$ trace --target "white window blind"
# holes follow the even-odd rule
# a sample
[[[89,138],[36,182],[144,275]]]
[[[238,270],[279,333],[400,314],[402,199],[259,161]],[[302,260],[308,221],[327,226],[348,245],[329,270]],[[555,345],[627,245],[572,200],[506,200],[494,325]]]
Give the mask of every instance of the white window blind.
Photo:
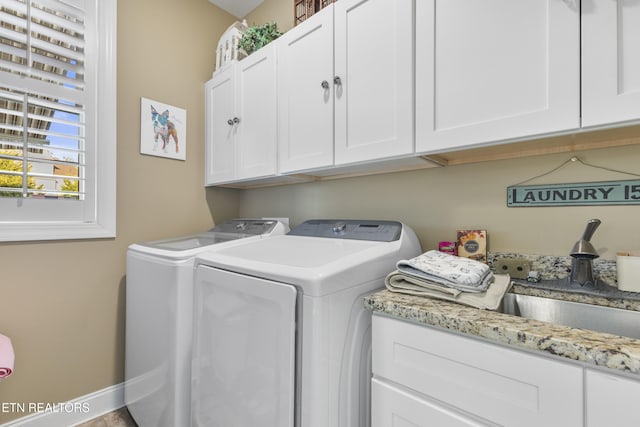
[[[115,229],[115,209],[104,205],[115,202],[115,56],[115,0],[0,0],[0,240],[22,240],[112,236]]]

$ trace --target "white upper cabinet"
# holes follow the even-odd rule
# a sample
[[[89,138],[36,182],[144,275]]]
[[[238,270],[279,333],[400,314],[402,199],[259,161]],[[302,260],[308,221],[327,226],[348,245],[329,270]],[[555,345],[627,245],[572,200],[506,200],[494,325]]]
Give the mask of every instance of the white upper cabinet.
[[[416,4],[416,151],[425,153],[441,151],[446,149],[477,146],[507,140],[579,128],[580,104],[580,15],[576,1],[550,0],[483,0],[419,0]]]
[[[284,34],[278,41],[278,149],[279,171],[283,173],[332,166],[333,160],[333,8],[329,7],[321,11],[308,20]]]
[[[335,164],[339,165],[414,153],[413,106],[413,0],[341,0],[335,3],[335,77],[339,79],[334,87],[335,99]]]
[[[270,44],[241,61],[220,72],[205,85],[206,95],[206,181],[207,185],[271,176],[276,174],[277,123],[276,110],[276,62],[274,45]]]
[[[230,67],[220,72],[211,80],[205,84],[205,141],[205,184],[209,185],[233,180],[235,176],[235,139],[236,127],[232,125],[235,114],[235,87],[234,68]]]
[[[369,170],[430,155],[605,127],[640,123],[640,0],[340,0],[325,8],[256,53],[222,71],[206,84],[206,185],[309,175],[321,176]]]
[[[279,40],[278,57],[278,98],[279,166],[282,173],[309,170],[405,155],[414,153],[413,124],[413,71],[412,67],[413,37],[413,0],[340,0],[288,32]]]
[[[271,44],[262,48],[237,64],[237,81],[236,88],[237,104],[236,109],[240,121],[237,125],[237,161],[237,179],[243,179],[274,175],[276,171],[277,143],[277,106],[276,65],[275,44]]]
[[[582,3],[582,126],[587,127],[615,123],[640,119],[640,2],[629,0],[589,0]]]

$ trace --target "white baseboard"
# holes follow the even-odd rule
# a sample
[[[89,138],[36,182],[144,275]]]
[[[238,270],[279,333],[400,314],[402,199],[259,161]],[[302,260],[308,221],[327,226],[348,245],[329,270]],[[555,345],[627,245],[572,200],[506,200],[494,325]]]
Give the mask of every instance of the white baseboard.
[[[49,404],[49,409],[42,412],[32,413],[32,414],[1,425],[0,427],[63,427],[74,426],[88,421],[105,414],[116,410],[124,406],[124,383],[120,383],[61,404]],[[33,403],[31,404],[22,404],[23,407],[15,408],[26,413],[34,412],[34,405],[39,405],[39,407],[46,408],[47,404],[42,403],[38,404]]]

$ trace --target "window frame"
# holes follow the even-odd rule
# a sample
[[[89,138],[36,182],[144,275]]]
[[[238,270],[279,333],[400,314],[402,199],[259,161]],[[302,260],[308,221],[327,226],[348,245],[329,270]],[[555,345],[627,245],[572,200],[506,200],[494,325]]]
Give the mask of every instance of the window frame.
[[[87,26],[85,62],[95,73],[95,85],[85,112],[87,116],[87,171],[95,177],[91,182],[87,200],[76,201],[83,204],[84,209],[91,209],[83,220],[73,219],[57,219],[53,221],[47,218],[47,208],[53,207],[48,203],[67,202],[55,200],[37,200],[17,198],[3,200],[3,206],[0,212],[0,242],[105,238],[112,238],[116,236],[116,152],[117,134],[116,130],[117,118],[117,2],[113,0],[85,0],[92,5],[91,13],[85,17],[95,28]],[[17,217],[16,213],[26,204],[29,204],[28,219],[23,220],[7,219]],[[8,205],[13,205],[12,212],[6,210]]]

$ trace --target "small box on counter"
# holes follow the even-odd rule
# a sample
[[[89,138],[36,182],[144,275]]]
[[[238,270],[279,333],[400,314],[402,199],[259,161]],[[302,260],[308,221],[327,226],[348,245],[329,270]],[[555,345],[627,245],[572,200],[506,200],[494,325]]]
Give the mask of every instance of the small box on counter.
[[[440,241],[438,247],[438,251],[446,253],[452,255],[457,255],[457,246],[456,242],[442,241]]]
[[[458,256],[469,258],[482,262],[487,263],[487,230],[466,230],[457,230],[457,248]]]

